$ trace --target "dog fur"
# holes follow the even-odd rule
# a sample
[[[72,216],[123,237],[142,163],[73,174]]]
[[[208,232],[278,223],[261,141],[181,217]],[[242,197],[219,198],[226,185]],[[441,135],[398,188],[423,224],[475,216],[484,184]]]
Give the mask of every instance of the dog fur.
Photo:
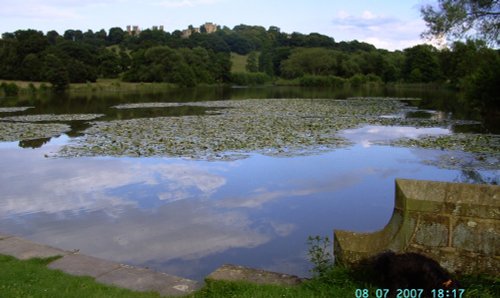
[[[460,287],[458,282],[452,278],[448,272],[444,269],[434,260],[421,254],[415,253],[403,253],[399,254],[389,251],[377,255],[369,259],[368,264],[370,264],[371,270],[378,281],[379,285],[384,288],[389,289],[389,293],[388,297],[396,297],[398,289],[422,289],[423,293],[422,297],[432,297],[431,292],[434,289],[452,289]]]

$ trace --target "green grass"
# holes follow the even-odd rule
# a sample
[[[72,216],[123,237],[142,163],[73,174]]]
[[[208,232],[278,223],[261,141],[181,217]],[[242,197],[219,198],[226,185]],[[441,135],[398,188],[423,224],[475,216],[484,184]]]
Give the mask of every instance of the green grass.
[[[231,73],[246,73],[247,71],[246,67],[248,56],[249,55],[240,55],[236,53],[231,53],[231,60],[232,64],[231,69]]]
[[[241,297],[245,298],[256,297],[288,297],[292,298],[313,297],[353,297],[357,288],[364,287],[364,284],[356,282],[349,278],[348,270],[341,268],[336,268],[328,273],[322,278],[317,278],[306,281],[299,285],[295,286],[259,285],[243,282],[232,282],[207,280],[204,288],[192,295],[193,298],[197,298],[206,297],[210,298],[223,297]]]
[[[154,297],[161,297],[156,293],[141,293],[96,283],[92,277],[78,277],[68,275],[58,270],[47,269],[46,265],[57,258],[39,259],[36,258],[24,261],[18,260],[10,256],[0,255],[0,297],[4,298],[11,297],[18,297],[22,298],[27,297],[66,297],[76,298],[80,297],[84,298],[91,297],[135,297],[139,298]]]
[[[0,297],[77,297],[126,297],[161,297],[156,293],[146,293],[136,292],[96,283],[93,278],[70,276],[58,270],[47,269],[46,265],[57,258],[39,259],[33,259],[21,261],[9,256],[0,255]],[[207,280],[204,288],[186,297],[197,298],[242,297],[240,298],[281,297],[299,298],[306,297],[355,297],[356,289],[368,289],[371,297],[375,297],[376,286],[360,281],[364,278],[355,279],[351,271],[341,267],[330,267],[319,277],[308,280],[297,286],[258,285],[245,282],[234,282]],[[464,276],[459,278],[462,286],[465,290],[464,298],[478,297],[483,298],[493,298],[500,297],[500,281],[499,277],[479,276]]]

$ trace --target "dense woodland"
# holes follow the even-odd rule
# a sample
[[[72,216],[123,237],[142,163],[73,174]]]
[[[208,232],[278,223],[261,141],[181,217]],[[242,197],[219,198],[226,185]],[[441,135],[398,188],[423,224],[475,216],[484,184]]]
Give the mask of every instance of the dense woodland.
[[[295,84],[310,86],[338,86],[346,84],[357,85],[369,82],[378,83],[398,82],[411,83],[442,83],[471,93],[483,102],[498,102],[497,86],[500,86],[500,51],[489,48],[481,41],[454,42],[450,48],[439,50],[432,46],[424,44],[398,51],[388,51],[363,42],[337,42],[331,37],[319,34],[284,33],[277,27],[266,28],[259,26],[238,25],[232,29],[224,27],[211,34],[205,32],[195,33],[184,39],[180,31],[168,32],[146,29],[136,36],[117,27],[96,32],[91,31],[67,30],[62,35],[55,31],[44,32],[33,30],[21,30],[11,33],[3,33],[0,42],[0,79],[50,82],[57,89],[65,89],[69,83],[92,82],[99,78],[120,78],[124,81],[135,82],[167,82],[185,86],[222,83],[249,84],[269,83],[277,79]],[[245,72],[231,73],[230,52],[248,56]]]

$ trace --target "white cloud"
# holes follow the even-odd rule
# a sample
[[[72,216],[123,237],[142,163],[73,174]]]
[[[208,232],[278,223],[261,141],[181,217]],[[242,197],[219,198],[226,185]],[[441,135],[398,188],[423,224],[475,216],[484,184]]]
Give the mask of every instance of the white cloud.
[[[384,140],[393,140],[401,138],[417,138],[423,135],[442,135],[451,133],[449,129],[439,128],[421,128],[398,126],[392,126],[390,127],[369,125],[359,128],[344,130],[341,134],[341,136],[345,137],[351,141],[359,143],[364,147],[371,147],[374,142]]]
[[[420,37],[420,33],[425,30],[425,25],[423,21],[419,19],[404,20],[399,18],[385,15],[379,15],[367,10],[358,15],[352,15],[345,11],[339,11],[336,16],[332,21],[334,32],[334,36],[340,34],[347,37],[352,37],[349,39],[356,39],[373,44],[379,48],[383,48],[392,50],[397,49],[402,49],[424,42]]]
[[[113,193],[114,190],[131,185],[143,185],[149,189],[154,188],[149,195],[168,202],[190,198],[207,198],[226,183],[226,178],[213,174],[200,167],[177,163],[149,165],[112,159],[88,159],[46,160],[23,154],[23,162],[4,166],[16,170],[0,172],[0,184],[2,203],[0,210],[0,216],[10,216],[18,214],[41,213],[47,213],[51,214],[68,212],[75,213],[86,211],[100,210],[112,215],[121,210],[125,206],[137,205],[137,200],[116,197]],[[16,150],[6,149],[1,151],[5,160],[19,161],[20,155]]]
[[[364,169],[360,171],[358,170],[348,173],[344,173],[340,176],[330,177],[324,177],[324,180],[304,181],[295,184],[296,188],[281,190],[269,190],[265,188],[260,188],[256,189],[247,196],[232,197],[228,197],[218,201],[216,204],[218,207],[231,208],[260,208],[264,205],[276,200],[287,199],[300,196],[306,196],[326,192],[331,192],[351,186],[359,182],[361,178],[367,171],[371,171],[371,169]]]
[[[157,208],[153,213],[133,208],[126,209],[118,221],[111,221],[106,217],[95,214],[89,214],[83,223],[74,219],[59,222],[47,229],[47,219],[41,218],[45,225],[37,225],[35,219],[31,224],[30,233],[35,240],[43,243],[49,239],[51,245],[65,249],[79,249],[83,253],[110,260],[135,264],[142,264],[152,261],[156,263],[161,263],[175,259],[193,260],[232,248],[251,248],[268,242],[272,237],[252,228],[253,223],[245,213],[234,211],[222,211],[203,204],[198,201],[178,201],[171,204]],[[284,225],[279,230],[285,234],[290,227]]]

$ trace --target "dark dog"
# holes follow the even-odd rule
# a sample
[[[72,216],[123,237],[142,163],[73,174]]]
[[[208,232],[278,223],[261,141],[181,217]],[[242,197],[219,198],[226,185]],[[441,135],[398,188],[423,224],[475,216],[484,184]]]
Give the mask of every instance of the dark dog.
[[[421,297],[432,297],[431,292],[434,289],[454,289],[459,287],[458,282],[452,278],[448,272],[440,266],[438,262],[426,256],[416,253],[406,253],[398,254],[390,251],[379,254],[370,259],[373,271],[379,278],[380,285],[390,291],[388,297],[396,297],[398,290],[413,289],[417,290],[422,289],[423,291]]]

